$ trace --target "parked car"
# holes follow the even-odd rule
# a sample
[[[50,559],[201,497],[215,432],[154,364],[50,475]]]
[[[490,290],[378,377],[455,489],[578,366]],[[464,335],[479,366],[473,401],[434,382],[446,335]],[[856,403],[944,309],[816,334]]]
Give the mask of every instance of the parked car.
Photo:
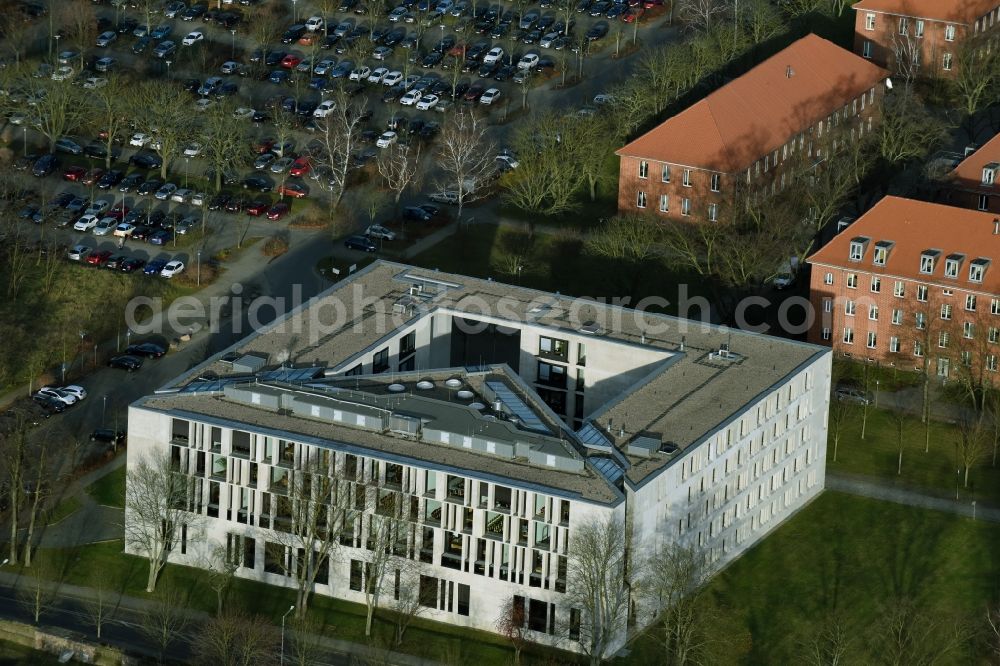
[[[390,241],[395,239],[396,235],[394,232],[381,225],[369,225],[366,230],[365,233],[368,237],[377,239],[388,240]]]
[[[124,352],[129,355],[151,358],[159,358],[165,355],[167,349],[157,344],[148,342],[129,345]]]
[[[110,444],[114,446],[125,443],[127,435],[125,431],[118,431],[107,428],[100,428],[93,431],[90,436],[90,442],[100,442]]]
[[[185,264],[179,260],[172,260],[166,263],[159,273],[160,277],[167,278],[171,278],[183,272],[185,268]]]
[[[108,363],[108,367],[122,369],[131,372],[137,370],[142,367],[142,359],[131,355],[119,355],[111,358]]]
[[[865,391],[858,387],[844,384],[836,386],[835,395],[838,401],[849,402],[864,405],[868,405],[872,404],[874,397],[870,391]]]
[[[378,250],[377,246],[373,240],[367,236],[359,235],[354,235],[347,238],[344,243],[346,248],[359,250],[367,252],[374,252]]]

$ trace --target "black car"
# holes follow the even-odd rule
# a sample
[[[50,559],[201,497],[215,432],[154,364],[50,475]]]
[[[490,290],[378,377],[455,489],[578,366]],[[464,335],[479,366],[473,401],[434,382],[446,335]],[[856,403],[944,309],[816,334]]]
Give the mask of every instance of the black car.
[[[143,260],[138,258],[129,258],[121,263],[119,270],[124,273],[131,273],[139,270],[147,263]]]
[[[119,170],[110,170],[99,179],[97,186],[100,189],[109,189],[114,186],[119,184],[124,179],[124,173]]]
[[[139,187],[138,185],[137,193],[141,195],[147,195],[152,194],[162,187],[164,183],[157,179],[153,178],[145,181]]]
[[[124,255],[112,255],[104,264],[104,268],[111,270],[120,270],[122,264],[128,257]]]
[[[595,41],[601,39],[607,35],[609,30],[609,25],[605,22],[599,22],[592,27],[586,34],[586,38],[590,41]]]
[[[443,57],[443,53],[435,51],[428,54],[422,59],[421,63],[421,67],[426,68],[431,68],[439,64]]]
[[[296,41],[302,37],[307,32],[305,25],[301,24],[292,25],[282,36],[281,41],[284,44],[289,44]]]
[[[150,36],[146,35],[146,36],[141,37],[132,45],[131,49],[133,53],[137,55],[141,54],[149,47],[153,40]]]
[[[141,356],[151,358],[160,358],[166,353],[166,349],[159,345],[149,342],[129,345],[124,352],[128,355]]]
[[[133,155],[130,159],[130,163],[137,167],[147,169],[159,169],[162,165],[162,159],[157,154],[141,152]]]
[[[163,227],[167,217],[165,212],[161,210],[155,210],[147,218],[147,225],[155,229]]]
[[[58,166],[58,161],[54,154],[45,154],[36,161],[32,168],[32,172],[35,177],[43,177],[52,174]]]
[[[119,184],[119,191],[123,193],[130,192],[138,187],[143,181],[143,176],[137,173],[133,173],[125,177]]]
[[[286,54],[284,51],[271,51],[267,53],[264,59],[264,63],[266,66],[273,67],[278,65],[284,58]]]
[[[498,71],[501,66],[499,62],[494,62],[490,63],[486,63],[481,66],[478,72],[478,76],[482,78],[490,78]]]
[[[501,82],[505,81],[511,77],[517,70],[515,66],[511,65],[505,65],[498,70],[497,70],[493,77],[495,81]]]
[[[31,397],[36,404],[37,404],[48,414],[57,413],[61,413],[65,411],[67,406],[65,403],[59,400],[42,395],[35,395]]]
[[[226,193],[220,193],[212,198],[208,203],[208,210],[213,211],[223,209],[232,197]]]
[[[95,142],[84,147],[84,154],[90,157],[101,159],[105,158],[107,155],[107,146],[102,142]],[[113,159],[117,160],[121,154],[121,148],[116,146],[112,148],[111,155]]]
[[[126,431],[118,431],[108,428],[98,428],[91,433],[90,437],[90,441],[95,442],[100,442],[117,445],[125,442],[126,436]]]
[[[366,236],[358,235],[354,235],[347,238],[344,243],[346,248],[359,250],[367,252],[374,252],[377,250],[377,246],[373,240]]]
[[[264,193],[272,190],[273,186],[273,182],[268,178],[261,176],[250,176],[243,181],[244,188]]]
[[[418,206],[410,206],[403,209],[402,214],[403,218],[407,220],[423,221],[427,221],[431,220],[433,216],[429,212]]]

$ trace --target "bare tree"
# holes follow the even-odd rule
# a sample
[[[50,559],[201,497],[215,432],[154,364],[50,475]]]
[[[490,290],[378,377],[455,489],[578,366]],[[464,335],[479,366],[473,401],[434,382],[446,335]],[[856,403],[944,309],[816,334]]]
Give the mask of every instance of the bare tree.
[[[86,102],[83,89],[69,81],[55,81],[27,76],[21,80],[20,85],[30,100],[22,109],[26,116],[26,124],[47,139],[50,152],[54,152],[56,140],[75,131],[82,125],[87,113]]]
[[[321,637],[324,633],[328,633],[331,629],[324,631],[324,627],[313,618],[308,616],[302,619],[294,618],[289,622],[289,641],[286,647],[287,652],[286,661],[297,666],[317,666],[321,663],[326,651],[323,647]]]
[[[1000,88],[1000,50],[984,41],[990,37],[978,37],[964,40],[958,51],[956,59],[957,74],[951,82],[956,105],[966,118],[966,127],[971,139],[975,137],[975,115],[995,102]]]
[[[139,85],[135,94],[136,104],[146,112],[138,119],[139,125],[145,132],[153,136],[150,146],[162,159],[160,178],[166,179],[170,164],[194,134],[195,124],[190,98],[179,86],[163,81],[151,81]]]
[[[637,296],[644,270],[658,259],[662,250],[659,244],[662,237],[662,231],[660,226],[641,216],[635,215],[619,215],[602,222],[599,228],[589,235],[585,242],[585,248],[590,254],[624,263],[629,267],[629,282],[628,287],[632,296]]]
[[[602,518],[594,517],[578,525],[574,538],[574,546],[569,562],[567,597],[570,606],[581,609],[580,644],[592,666],[598,666],[607,657],[612,646],[622,635],[626,627],[632,579],[629,559],[631,535],[620,517],[610,515]]]
[[[72,45],[80,54],[80,70],[84,68],[84,55],[93,45],[97,36],[97,17],[93,5],[89,3],[73,2],[58,3],[59,15],[53,18],[56,24],[61,25],[65,33],[67,45]]]
[[[397,542],[401,526],[396,516],[402,506],[401,496],[392,494],[385,496],[386,506],[375,506],[373,501],[369,508],[366,540],[367,552],[364,568],[364,587],[366,611],[365,636],[371,636],[375,609],[379,607],[386,575],[395,559],[392,554],[393,547]]]
[[[664,661],[681,666],[691,663],[710,663],[709,650],[712,639],[713,628],[709,621],[709,610],[702,597],[703,587],[708,580],[710,569],[703,553],[692,548],[678,544],[670,544],[658,548],[647,561],[645,569],[646,579],[643,588],[649,604],[659,614],[660,640]]]
[[[505,598],[501,604],[498,616],[494,624],[495,630],[510,642],[514,650],[514,666],[520,665],[522,651],[529,641],[527,633],[527,615],[525,607],[525,598],[512,595]]]
[[[24,566],[29,568],[32,564],[33,544],[36,524],[41,509],[46,503],[51,494],[56,472],[48,455],[48,439],[44,437],[37,439],[36,444],[31,450],[29,458],[31,501],[27,506],[28,512],[28,523],[23,555]]]
[[[1000,658],[1000,609],[993,607],[986,607],[986,623],[987,629],[986,634],[987,640],[991,654],[996,658]]]
[[[968,489],[970,469],[983,460],[987,450],[989,437],[982,420],[975,415],[969,415],[965,418],[960,419],[959,426],[959,436],[956,442],[957,456],[964,469],[963,480],[963,486]]]
[[[915,93],[904,89],[885,97],[882,106],[882,119],[876,131],[879,154],[888,162],[894,165],[913,160],[923,159],[949,138],[948,132],[944,123],[928,111],[923,103]]]
[[[231,609],[206,621],[194,639],[192,647],[196,657],[196,662],[208,666],[254,666],[278,663],[279,636],[273,625],[264,617],[257,615],[251,615],[239,609]]]
[[[922,40],[918,38],[907,30],[905,34],[901,34],[897,31],[891,31],[890,48],[892,55],[892,65],[895,72],[902,81],[906,90],[911,90],[913,84],[920,75],[922,48]]]
[[[512,205],[534,216],[550,216],[571,212],[577,208],[574,196],[584,183],[584,174],[574,166],[575,149],[564,142],[563,137],[569,135],[569,126],[575,119],[544,113],[519,126],[515,131],[512,143],[520,162],[519,168],[505,174],[501,180],[505,200]]]
[[[419,590],[419,569],[411,563],[411,565],[400,567],[400,587],[389,606],[393,614],[395,627],[394,643],[397,647],[402,644],[406,631],[417,617],[429,608],[433,606],[433,602],[421,598]]]
[[[201,139],[203,143],[202,155],[214,171],[214,184],[216,192],[221,191],[224,173],[241,170],[250,160],[251,154],[249,137],[243,122],[233,122],[233,103],[217,103],[204,113],[204,122],[201,127]]]
[[[323,150],[317,158],[317,168],[326,167],[329,171],[329,178],[326,183],[332,191],[331,215],[339,205],[347,186],[352,156],[358,145],[367,100],[366,96],[359,96],[360,101],[356,101],[344,92],[342,88],[338,88],[330,99],[334,102],[334,108],[324,117],[316,121],[319,131],[319,140],[322,144]]]
[[[125,506],[125,543],[149,561],[149,567],[146,592],[154,592],[158,576],[167,562],[175,544],[178,531],[186,524],[190,533],[200,522],[200,516],[188,511],[193,495],[189,479],[178,471],[172,469],[169,457],[141,459],[130,465],[127,474]]]
[[[752,44],[761,44],[783,32],[786,28],[785,22],[776,8],[769,0],[740,0],[736,8],[739,14],[738,19],[738,25],[748,41]]]
[[[90,592],[83,602],[84,612],[94,626],[97,639],[101,638],[104,625],[113,619],[120,595],[115,588],[117,583],[117,572],[113,570],[109,571],[100,570],[95,572],[91,575],[88,587]]]
[[[19,519],[25,505],[26,499],[24,489],[29,473],[30,462],[28,452],[28,441],[27,430],[29,423],[27,416],[19,410],[15,414],[15,423],[12,429],[0,439],[0,460],[4,474],[10,526],[9,551],[8,558],[12,564],[18,562],[19,529],[20,525]]]
[[[92,91],[89,100],[95,116],[98,132],[104,132],[103,144],[106,152],[105,159],[105,168],[110,168],[114,144],[121,141],[123,136],[127,131],[133,119],[145,111],[136,108],[130,93],[132,83],[117,75],[111,74],[106,85]]]
[[[403,194],[411,185],[416,183],[421,153],[421,145],[418,141],[415,148],[410,144],[396,143],[386,148],[382,149],[378,156],[377,167],[385,187],[393,193],[393,205],[398,212],[399,202]]]
[[[878,616],[880,620],[873,626],[872,646],[880,662],[895,666],[928,666],[941,662],[961,649],[962,645],[970,638],[969,632],[962,622],[941,611],[933,613],[926,612],[912,600],[896,598],[886,601]]]
[[[43,560],[27,571],[23,578],[23,582],[17,589],[17,598],[22,608],[32,616],[33,622],[37,624],[43,614],[53,607],[57,600],[55,587],[51,580],[57,574],[47,560]]]
[[[487,123],[472,112],[461,111],[453,115],[444,126],[437,142],[436,165],[444,175],[444,181],[438,185],[440,189],[456,192],[457,213],[456,218],[461,224],[463,208],[466,203],[480,197],[486,192],[485,183],[490,180],[496,171],[496,162],[494,158],[495,146],[487,137]]]
[[[893,394],[893,403],[892,408],[889,413],[895,432],[896,437],[897,459],[897,476],[901,475],[904,449],[907,442],[906,431],[909,424],[909,417],[906,411],[906,402],[904,397],[898,392]]]
[[[229,552],[226,546],[219,545],[212,549],[209,560],[205,565],[209,585],[216,594],[217,602],[216,615],[222,615],[225,600],[236,573],[240,566],[240,553]]]
[[[158,650],[159,659],[162,664],[168,647],[179,639],[181,633],[187,628],[189,621],[183,598],[177,590],[171,586],[163,586],[155,594],[151,602],[140,615],[138,629]]]
[[[854,635],[840,618],[835,615],[821,622],[817,630],[810,640],[805,643],[803,657],[810,666],[840,666],[850,663],[849,659],[854,641]]]
[[[730,0],[676,0],[675,4],[678,17],[690,30],[707,31],[718,21],[722,20],[731,13],[732,8]]]

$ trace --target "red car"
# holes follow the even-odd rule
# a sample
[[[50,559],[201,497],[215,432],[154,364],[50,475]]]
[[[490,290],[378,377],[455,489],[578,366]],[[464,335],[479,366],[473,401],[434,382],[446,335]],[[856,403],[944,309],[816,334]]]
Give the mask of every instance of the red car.
[[[95,167],[87,171],[80,180],[81,183],[85,185],[94,185],[104,175],[104,168]]]
[[[298,199],[308,197],[308,189],[305,185],[300,183],[289,182],[279,187],[278,192],[279,196],[287,196]]]
[[[640,8],[639,9],[633,8],[623,15],[622,20],[626,23],[631,23],[635,21],[643,15],[644,10]]]
[[[289,69],[293,69],[299,65],[302,62],[303,58],[298,55],[293,53],[289,53],[281,60],[280,64],[282,68]]]
[[[270,207],[266,215],[269,220],[275,221],[279,220],[290,211],[290,206],[284,202],[279,202]]]
[[[265,200],[254,202],[248,205],[245,210],[247,215],[255,217],[263,215],[267,211],[271,204]]]
[[[299,177],[303,176],[311,171],[311,161],[309,156],[301,156],[294,161],[289,170],[289,175],[295,177]]]
[[[269,137],[262,139],[253,145],[253,148],[256,153],[261,154],[268,152],[274,145],[276,141],[274,138]]]
[[[77,182],[81,180],[86,173],[86,169],[81,166],[72,166],[67,168],[63,175],[63,178],[68,181]]]
[[[122,221],[129,212],[130,208],[123,203],[125,202],[119,202],[112,207],[106,214],[105,216],[114,218],[119,221]]]
[[[87,264],[97,266],[103,266],[109,260],[112,255],[112,252],[108,250],[103,250],[101,251],[95,251],[90,253],[85,260]]]

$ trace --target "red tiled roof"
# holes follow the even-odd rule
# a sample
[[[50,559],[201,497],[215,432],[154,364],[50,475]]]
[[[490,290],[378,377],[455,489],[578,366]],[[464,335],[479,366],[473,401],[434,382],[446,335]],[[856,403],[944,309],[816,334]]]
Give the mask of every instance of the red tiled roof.
[[[998,217],[994,214],[891,196],[887,196],[806,261],[810,263],[847,268],[856,266],[858,270],[941,284],[952,284],[965,289],[1000,294],[1000,235],[995,234]],[[991,260],[981,284],[970,282],[968,266],[979,257]],[[952,254],[965,255],[956,280],[943,277],[945,259]],[[920,258],[923,251],[937,249],[940,253],[933,274],[920,273]],[[873,262],[874,246],[880,241],[893,241],[885,266],[875,266]],[[850,242],[859,236],[870,239],[861,262],[850,261]]]
[[[871,11],[882,12],[912,17],[964,23],[971,23],[998,6],[998,0],[861,0],[854,5],[855,11]]]
[[[888,72],[818,36],[809,34],[708,96],[617,151],[618,155],[631,156],[730,173],[743,170],[762,156],[785,144],[789,139],[810,127],[888,76]]]
[[[995,193],[1000,193],[1000,174],[998,174],[992,185],[982,185],[982,178],[983,168],[989,163],[1000,163],[1000,132],[988,142],[966,158],[949,174],[948,178],[954,182],[959,187],[978,190],[986,192],[992,189]]]

